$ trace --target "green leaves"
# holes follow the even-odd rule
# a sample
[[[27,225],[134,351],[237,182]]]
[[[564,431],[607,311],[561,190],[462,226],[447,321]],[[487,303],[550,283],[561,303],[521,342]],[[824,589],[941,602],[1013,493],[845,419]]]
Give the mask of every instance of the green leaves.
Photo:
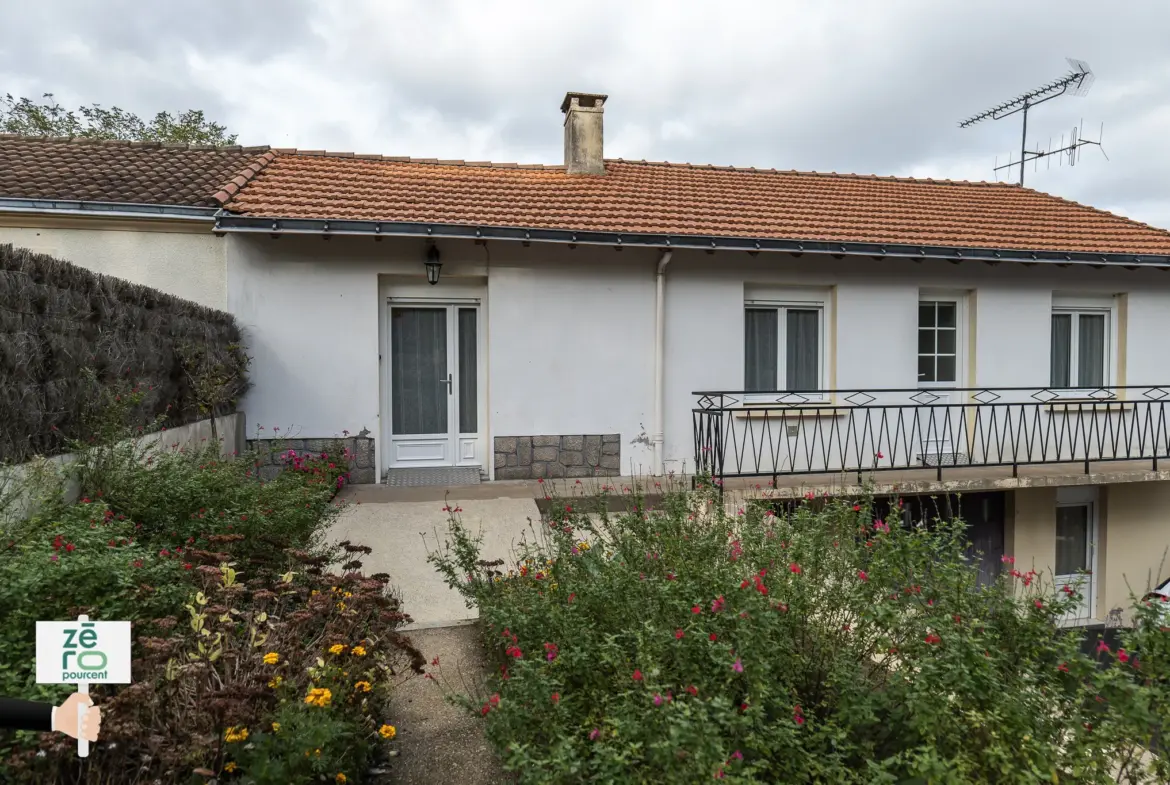
[[[187,110],[174,115],[169,112],[159,112],[148,122],[132,113],[115,106],[106,108],[98,104],[83,105],[76,110],[63,108],[50,93],[44,93],[40,104],[27,97],[16,98],[8,93],[0,101],[0,131],[31,136],[54,136],[135,141],[148,141],[202,145],[235,145],[237,136],[227,134],[226,127],[206,119],[203,110]]]
[[[431,557],[450,584],[480,610],[489,648],[507,662],[509,676],[489,686],[501,694],[500,706],[486,715],[489,737],[521,782],[609,781],[691,783],[719,776],[734,781],[863,783],[952,782],[1030,783],[1049,780],[1053,772],[1078,772],[1076,782],[1106,782],[1105,772],[1124,766],[1135,782],[1158,782],[1153,765],[1132,752],[1148,742],[1148,729],[1170,720],[1170,633],[1156,615],[1125,645],[1146,653],[1139,670],[1117,657],[1099,662],[1079,652],[1078,639],[1055,627],[1068,602],[1041,579],[1003,578],[980,589],[962,521],[937,522],[931,529],[874,526],[867,502],[805,504],[788,515],[771,515],[762,503],[730,516],[700,493],[677,493],[648,514],[634,494],[627,497],[629,512],[607,515],[582,498],[549,504],[557,520],[536,527],[536,538],[496,584],[486,578],[477,540],[453,520],[447,546]],[[550,642],[559,648],[555,661],[546,660],[543,645]],[[573,547],[586,532],[594,545],[586,551]],[[502,656],[505,645],[523,651],[523,657]]]

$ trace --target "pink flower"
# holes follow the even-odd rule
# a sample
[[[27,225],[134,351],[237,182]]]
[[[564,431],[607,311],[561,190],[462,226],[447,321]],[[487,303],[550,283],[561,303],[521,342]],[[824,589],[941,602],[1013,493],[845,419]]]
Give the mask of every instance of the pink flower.
[[[884,454],[880,451],[878,451],[875,456],[878,459],[882,459],[884,458]]]
[[[1124,648],[1118,649],[1117,657],[1120,662],[1125,663],[1130,660],[1130,656]]]
[[[725,604],[724,598],[721,594],[712,604],[711,608],[712,612],[717,613],[722,610]]]
[[[1111,653],[1111,649],[1105,641],[1101,639],[1096,650],[1097,653],[1106,652]]]
[[[600,730],[597,728],[593,728],[589,734],[589,741],[595,741],[600,735]]]
[[[680,628],[675,630],[674,636],[676,639],[682,639],[684,636],[684,631]]]
[[[732,670],[737,673],[742,673],[744,670],[741,660],[737,657],[732,666]]]
[[[1008,555],[1002,555],[1001,558],[1001,562],[1006,564],[1010,564],[1015,565],[1015,557]]]
[[[661,706],[663,702],[663,698],[661,694],[655,693],[653,698],[653,702],[655,706]]]
[[[632,675],[632,679],[637,682],[642,681],[643,677],[642,673],[639,669],[635,669]]]
[[[691,610],[693,614],[697,615],[701,613],[701,607],[698,605],[694,605]]]
[[[863,582],[868,581],[868,577],[866,572],[862,570],[858,572],[858,578]]]
[[[738,750],[736,750],[731,757],[736,760],[741,761],[743,760],[743,754]]]
[[[795,723],[799,726],[801,726],[805,723],[805,719],[803,715],[802,710],[800,705],[796,705],[794,708],[794,714],[793,718]]]

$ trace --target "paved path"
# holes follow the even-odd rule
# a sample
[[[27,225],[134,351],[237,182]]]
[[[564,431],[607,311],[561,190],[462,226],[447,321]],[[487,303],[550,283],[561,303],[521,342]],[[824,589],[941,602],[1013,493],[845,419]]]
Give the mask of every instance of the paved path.
[[[410,637],[430,663],[437,655],[441,666],[427,669],[437,674],[437,682],[415,676],[396,689],[391,702],[391,714],[399,731],[395,746],[399,754],[392,762],[388,781],[405,785],[492,785],[509,782],[483,735],[483,725],[480,719],[446,700],[443,692],[455,691],[484,699],[484,662],[477,625],[463,625],[414,631]]]
[[[346,539],[372,547],[373,552],[362,559],[365,573],[385,572],[414,622],[407,630],[441,626],[477,617],[477,611],[467,608],[461,595],[446,586],[441,576],[427,560],[428,551],[434,551],[446,537],[448,514],[442,510],[447,504],[463,509],[459,516],[471,532],[483,534],[483,559],[510,558],[511,550],[526,536],[531,540],[530,522],[539,523],[539,514],[530,486],[524,483],[496,483],[462,488],[390,488],[382,486],[350,486],[343,495],[351,502],[332,527],[329,535],[335,540]]]

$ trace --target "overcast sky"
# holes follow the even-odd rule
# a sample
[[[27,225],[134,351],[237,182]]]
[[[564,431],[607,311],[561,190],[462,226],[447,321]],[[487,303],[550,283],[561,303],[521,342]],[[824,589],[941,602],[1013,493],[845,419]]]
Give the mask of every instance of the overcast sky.
[[[560,163],[563,156],[559,105],[566,90],[606,93],[606,157],[979,180],[994,179],[994,161],[1019,152],[1019,116],[959,130],[957,121],[1067,73],[1066,56],[1086,60],[1098,76],[1089,96],[1058,98],[1029,113],[1029,144],[1046,147],[1083,120],[1090,139],[1104,122],[1104,151],[1086,147],[1077,166],[1028,171],[1025,184],[1170,229],[1170,1],[1136,0],[1113,4],[1083,0],[904,0],[772,2],[617,0],[417,0],[257,0],[176,4],[135,0],[0,0],[0,93],[34,96],[51,91],[65,105],[95,102],[141,113],[200,108],[251,144],[475,160]]]

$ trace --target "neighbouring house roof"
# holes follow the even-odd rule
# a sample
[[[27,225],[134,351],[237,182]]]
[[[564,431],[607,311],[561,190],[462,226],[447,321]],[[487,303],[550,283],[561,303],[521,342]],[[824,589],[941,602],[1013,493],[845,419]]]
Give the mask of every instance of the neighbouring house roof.
[[[410,159],[276,149],[274,161],[242,182],[237,180],[216,195],[228,214],[247,217],[368,221],[595,232],[793,240],[1109,254],[1170,255],[1170,232],[1041,192],[1011,184],[814,173],[620,160],[607,160],[605,176],[569,175],[563,167]]]
[[[219,207],[214,195],[235,178],[243,183],[274,158],[268,147],[208,146],[23,136],[0,134],[0,199],[48,200],[201,207]]]

